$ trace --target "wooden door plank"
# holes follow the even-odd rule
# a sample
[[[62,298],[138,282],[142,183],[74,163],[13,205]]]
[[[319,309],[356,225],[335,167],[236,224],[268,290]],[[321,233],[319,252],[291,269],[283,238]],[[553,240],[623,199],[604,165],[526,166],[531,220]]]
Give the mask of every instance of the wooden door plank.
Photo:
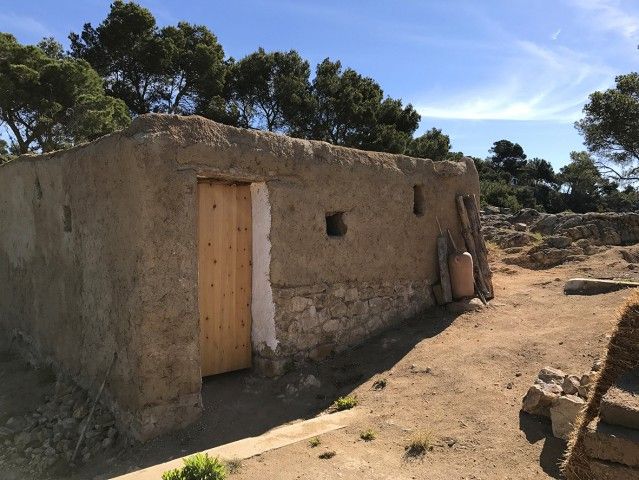
[[[214,322],[213,309],[214,301],[212,293],[215,282],[215,271],[213,267],[214,250],[213,235],[213,224],[214,218],[211,211],[214,200],[215,191],[210,183],[203,183],[198,185],[198,198],[199,202],[198,219],[198,244],[199,256],[198,260],[199,270],[198,288],[200,303],[200,329],[202,368],[203,375],[207,375],[213,367],[212,363],[212,353],[214,338]]]
[[[250,189],[248,185],[226,185],[218,183],[201,182],[198,186],[198,254],[201,358],[203,376],[244,368],[251,366],[251,226],[251,212]]]
[[[236,338],[239,355],[238,361],[247,367],[251,366],[251,346],[250,342],[251,336],[251,277],[252,269],[251,265],[252,253],[252,219],[250,186],[244,185],[237,190],[238,218],[237,228],[238,242],[237,289],[236,303],[238,334]]]

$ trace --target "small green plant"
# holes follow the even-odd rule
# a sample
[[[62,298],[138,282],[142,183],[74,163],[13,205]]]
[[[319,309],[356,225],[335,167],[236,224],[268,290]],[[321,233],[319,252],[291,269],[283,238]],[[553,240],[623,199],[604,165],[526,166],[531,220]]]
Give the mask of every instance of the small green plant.
[[[333,407],[334,407],[336,411],[341,411],[351,409],[357,405],[358,403],[357,397],[348,395],[350,396],[346,396],[340,397],[333,403]]]
[[[367,429],[367,430],[360,432],[360,438],[365,441],[371,441],[375,439],[376,435],[375,431],[371,429]]]
[[[229,474],[233,474],[237,473],[241,470],[242,466],[242,461],[241,459],[236,457],[225,461],[226,467],[227,470]]]
[[[184,466],[176,469],[167,471],[162,474],[162,480],[224,480],[228,474],[225,466],[217,457],[213,458],[209,457],[208,454],[196,454],[184,459]]]
[[[382,378],[375,380],[372,385],[372,388],[376,390],[380,390],[384,389],[387,385],[387,379],[385,378]]]
[[[336,452],[334,451],[326,451],[319,455],[319,458],[322,459],[328,459],[333,458],[336,454]]]
[[[405,448],[405,455],[409,457],[419,457],[425,455],[429,451],[433,450],[433,442],[431,434],[427,432],[422,432],[412,437],[411,441]]]
[[[320,438],[316,436],[316,437],[311,438],[309,441],[309,446],[312,448],[314,448],[320,445],[321,443],[321,442]]]

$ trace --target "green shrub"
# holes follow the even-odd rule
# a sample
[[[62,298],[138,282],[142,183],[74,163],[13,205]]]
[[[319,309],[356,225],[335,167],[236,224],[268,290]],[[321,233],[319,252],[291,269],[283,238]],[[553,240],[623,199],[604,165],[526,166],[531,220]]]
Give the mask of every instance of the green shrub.
[[[334,402],[333,406],[337,412],[339,411],[351,409],[357,405],[358,403],[357,397],[353,396],[343,396],[345,397],[340,397]]]
[[[321,442],[320,438],[316,436],[316,437],[311,438],[309,441],[309,446],[312,448],[314,448],[320,445],[321,443]]]
[[[481,195],[482,199],[486,204],[510,209],[514,212],[521,210],[521,205],[516,197],[514,188],[510,185],[503,183],[492,181],[480,181]]]
[[[168,471],[162,474],[162,480],[225,480],[227,473],[225,466],[217,457],[211,458],[206,454],[195,454],[195,455],[185,458],[183,467]]]

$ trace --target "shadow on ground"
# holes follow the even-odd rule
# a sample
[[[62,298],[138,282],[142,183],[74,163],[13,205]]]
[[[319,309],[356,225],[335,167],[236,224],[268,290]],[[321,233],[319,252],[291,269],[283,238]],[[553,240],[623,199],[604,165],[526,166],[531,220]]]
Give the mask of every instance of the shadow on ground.
[[[525,435],[528,442],[533,443],[540,441],[544,441],[543,447],[539,459],[540,465],[544,472],[556,479],[563,479],[559,466],[565,452],[567,446],[566,441],[553,436],[550,420],[522,412],[520,412],[519,419],[519,425],[520,429]]]
[[[198,422],[183,430],[157,438],[145,444],[133,446],[122,450],[116,456],[97,458],[94,464],[66,474],[65,478],[108,478],[135,470],[248,437],[259,435],[275,427],[300,419],[311,418],[328,409],[336,398],[346,394],[363,384],[373,382],[376,376],[390,369],[422,340],[436,336],[452,324],[456,316],[440,310],[432,310],[417,318],[382,333],[363,344],[319,363],[307,363],[277,379],[261,378],[248,371],[230,373],[204,379],[202,388],[204,409],[203,416]],[[303,387],[304,381],[311,374],[322,383],[319,387]]]

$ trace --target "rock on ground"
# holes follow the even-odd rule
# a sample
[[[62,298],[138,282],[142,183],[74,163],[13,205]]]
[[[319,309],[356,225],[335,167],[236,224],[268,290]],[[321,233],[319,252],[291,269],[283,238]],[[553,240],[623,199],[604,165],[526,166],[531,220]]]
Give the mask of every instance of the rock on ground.
[[[580,411],[585,405],[585,401],[580,397],[573,395],[559,396],[550,408],[550,416],[552,424],[553,435],[558,438],[568,440],[573,429],[575,421]]]

